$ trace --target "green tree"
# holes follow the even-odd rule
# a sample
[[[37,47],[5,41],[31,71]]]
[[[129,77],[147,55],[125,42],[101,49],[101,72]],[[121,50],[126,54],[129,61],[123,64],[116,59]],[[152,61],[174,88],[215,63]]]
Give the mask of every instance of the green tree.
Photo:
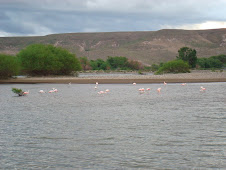
[[[92,60],[91,59],[90,64],[93,70],[107,70],[108,68],[108,63],[106,62],[102,59],[98,59],[96,60]]]
[[[208,58],[198,58],[197,60],[197,64],[201,67],[199,68],[210,68],[208,61],[207,63]]]
[[[120,56],[117,56],[113,57],[109,56],[107,59],[107,63],[110,65],[111,69],[126,69],[124,70],[128,69],[129,61],[128,63],[128,58]]]
[[[198,58],[197,63],[200,67],[205,69],[210,68],[222,68],[223,66],[223,62],[222,62],[215,56],[208,58]]]
[[[20,65],[18,61],[18,58],[14,56],[4,54],[0,54],[0,79],[3,79],[8,78],[12,76],[17,75],[20,69]]]
[[[188,47],[183,47],[178,50],[179,56],[177,56],[177,59],[180,59],[184,61],[187,61],[189,65],[193,68],[196,67],[197,59],[196,50],[194,49],[192,49]]]
[[[23,71],[28,74],[35,75],[51,75],[49,74],[58,75],[67,75],[71,73],[73,71],[77,71],[81,70],[81,66],[79,61],[75,55],[62,48],[58,47],[54,47],[53,45],[35,44],[28,46],[24,49],[19,52],[18,55],[19,58],[22,66]]]
[[[217,59],[225,65],[226,63],[226,55],[221,54],[221,55],[216,56],[212,56],[209,58]]]
[[[162,67],[160,67],[156,73],[156,74],[171,73],[182,73],[191,72],[189,71],[189,67],[188,63],[182,60],[175,60],[171,61],[164,63]]]
[[[222,68],[223,64],[219,59],[210,58],[209,57],[207,61],[211,69],[212,68]]]

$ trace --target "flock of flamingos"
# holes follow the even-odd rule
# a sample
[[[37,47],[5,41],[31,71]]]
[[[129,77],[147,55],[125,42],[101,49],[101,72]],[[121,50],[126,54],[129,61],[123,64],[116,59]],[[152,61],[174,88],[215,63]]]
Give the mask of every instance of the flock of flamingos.
[[[146,90],[147,92],[151,90],[150,88],[145,88],[147,89],[141,88],[140,88],[137,90],[141,93],[139,94],[145,93]],[[99,91],[98,94],[102,94],[110,92],[109,91],[109,89],[104,90],[106,91]],[[206,88],[205,89],[202,85],[200,88],[201,93],[202,92],[205,92]],[[159,94],[161,92],[161,88],[158,88],[157,91]],[[95,90],[96,88],[97,90],[98,84],[98,82],[96,82]],[[185,83],[180,84],[183,86],[184,86],[187,84]],[[168,85],[167,84],[164,80],[164,85]],[[133,85],[136,85],[136,83],[133,83]]]
[[[145,88],[147,89],[141,88],[140,88],[137,90],[141,93],[139,94],[145,93],[146,90],[147,92],[151,90],[150,88]],[[110,92],[110,91],[111,90],[107,89],[104,91],[98,91],[97,93],[101,95],[102,94],[104,94]],[[59,91],[55,88],[53,88],[49,91],[47,92],[50,93],[54,93]],[[200,92],[205,92],[206,88],[205,89],[202,85],[200,88]],[[22,93],[24,94],[25,95],[29,94],[29,90]],[[98,87],[98,82],[96,82],[96,84],[94,88],[97,89]],[[39,93],[46,93],[44,90],[40,90]],[[161,88],[158,88],[157,91],[159,93],[161,92]],[[180,84],[183,86],[184,86],[187,84],[185,83]],[[167,84],[164,80],[164,85],[168,85]],[[71,83],[67,84],[70,86],[71,86]],[[136,85],[136,83],[133,83],[133,85]]]

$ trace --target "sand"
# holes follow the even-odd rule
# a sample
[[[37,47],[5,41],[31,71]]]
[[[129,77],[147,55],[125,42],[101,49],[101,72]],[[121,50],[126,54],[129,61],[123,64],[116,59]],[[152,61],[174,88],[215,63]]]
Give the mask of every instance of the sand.
[[[123,74],[112,76],[103,75],[102,73],[102,76],[98,75],[99,74],[82,77],[63,76],[53,77],[33,77],[17,78],[4,80],[0,80],[0,84],[5,83],[15,83],[19,84],[26,83],[24,84],[47,83],[55,83],[66,84],[72,82],[70,83],[83,84],[93,84],[97,82],[104,84],[113,84],[117,83],[121,84],[136,83],[163,83],[164,81],[168,83],[181,83],[202,82],[226,82],[226,71],[221,72],[219,71],[214,72],[209,70],[194,70],[196,71],[191,71],[191,73],[168,74],[160,75],[149,75],[127,74]]]

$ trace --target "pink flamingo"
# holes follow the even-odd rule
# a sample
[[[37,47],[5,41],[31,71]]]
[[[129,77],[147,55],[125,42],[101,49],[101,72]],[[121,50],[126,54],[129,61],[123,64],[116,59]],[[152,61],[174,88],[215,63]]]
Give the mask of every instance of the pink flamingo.
[[[200,91],[203,92],[207,89],[203,87],[203,86],[199,87],[201,88]]]
[[[98,94],[103,94],[107,92],[101,91],[99,91]]]
[[[159,94],[161,92],[161,88],[158,88],[157,91]]]
[[[164,85],[168,85],[167,84],[164,80]]]
[[[40,90],[39,93],[45,93],[45,91],[44,90]]]
[[[187,84],[185,83],[180,84],[183,86],[184,86]]]
[[[136,85],[135,81],[133,84],[134,85]]]
[[[107,89],[105,91],[106,93],[110,91],[111,90]]]
[[[51,88],[53,89],[49,91],[49,93],[58,92],[58,90],[54,88]]]
[[[145,91],[144,88],[140,88],[139,91]]]
[[[54,91],[55,90],[51,90],[47,93],[53,93]]]
[[[145,89],[148,91],[150,91],[150,88]]]
[[[145,89],[143,88],[141,88],[139,89],[140,93],[144,93],[145,91]]]
[[[25,94],[23,95],[29,94],[29,90],[22,93]]]

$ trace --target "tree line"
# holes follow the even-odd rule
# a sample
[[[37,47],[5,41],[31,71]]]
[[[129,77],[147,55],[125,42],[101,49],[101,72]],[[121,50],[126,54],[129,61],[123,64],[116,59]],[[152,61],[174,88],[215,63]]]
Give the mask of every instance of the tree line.
[[[189,72],[189,68],[198,68],[202,69],[217,68],[221,68],[226,66],[226,55],[212,56],[208,58],[197,58],[196,50],[188,47],[183,47],[178,50],[178,56],[176,56],[175,60],[164,63],[157,64],[153,64],[150,66],[146,66],[140,62],[135,60],[132,60],[122,56],[114,56],[116,57],[108,56],[107,60],[100,59],[92,60],[88,60],[87,57],[83,57],[77,58],[76,55],[71,53],[65,49],[51,45],[37,44],[32,44],[23,49],[15,56],[4,54],[0,54],[0,78],[6,78],[11,77],[15,75],[21,74],[30,75],[68,75],[74,72],[82,70],[137,70],[152,71],[157,73],[155,74],[161,74],[171,72],[175,73],[182,72]]]
[[[111,57],[113,56],[107,56],[109,57],[105,60],[101,59],[93,60],[88,60],[87,57],[80,57],[80,62],[83,70],[142,70],[144,69],[144,65],[140,62],[135,60],[129,60],[129,59],[125,57],[119,56]]]

